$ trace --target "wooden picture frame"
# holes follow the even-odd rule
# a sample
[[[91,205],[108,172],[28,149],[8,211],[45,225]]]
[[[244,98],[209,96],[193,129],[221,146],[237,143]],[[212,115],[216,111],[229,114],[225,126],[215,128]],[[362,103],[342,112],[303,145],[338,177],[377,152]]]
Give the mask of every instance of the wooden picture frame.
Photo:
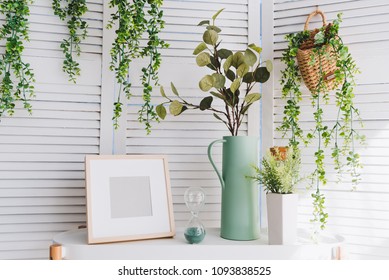
[[[167,157],[160,155],[87,155],[85,160],[86,166],[86,186],[88,243],[90,244],[170,237],[175,235],[171,190]]]

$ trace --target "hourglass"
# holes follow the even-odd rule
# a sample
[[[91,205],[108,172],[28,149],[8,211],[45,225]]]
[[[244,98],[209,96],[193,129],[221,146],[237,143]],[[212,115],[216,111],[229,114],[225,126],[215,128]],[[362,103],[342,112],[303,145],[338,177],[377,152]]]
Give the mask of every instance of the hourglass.
[[[204,204],[205,196],[205,192],[201,188],[197,187],[189,187],[184,194],[184,198],[186,205],[190,211],[191,217],[189,221],[186,229],[184,233],[186,240],[191,244],[196,244],[201,242],[204,238],[206,233],[203,225],[201,221],[198,216],[201,208]]]

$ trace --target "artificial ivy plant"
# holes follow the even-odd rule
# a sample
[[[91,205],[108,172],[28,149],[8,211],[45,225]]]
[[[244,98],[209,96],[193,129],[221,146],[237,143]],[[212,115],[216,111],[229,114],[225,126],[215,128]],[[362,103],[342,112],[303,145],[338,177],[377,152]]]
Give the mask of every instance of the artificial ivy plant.
[[[139,121],[145,124],[145,128],[148,134],[151,130],[151,122],[159,120],[151,101],[152,86],[158,85],[158,72],[161,62],[161,57],[159,49],[165,48],[169,45],[159,38],[159,34],[164,27],[163,12],[160,8],[163,4],[163,0],[135,0],[131,1],[123,0],[111,0],[109,4],[111,8],[115,8],[116,12],[111,14],[111,18],[107,28],[113,28],[116,24],[116,36],[111,51],[111,61],[110,70],[115,72],[115,77],[119,87],[119,91],[117,95],[117,99],[114,105],[114,127],[118,128],[118,120],[121,115],[123,103],[122,98],[122,92],[128,100],[132,96],[131,87],[131,83],[128,78],[130,65],[133,60],[139,58],[148,58],[149,62],[147,66],[142,68],[141,80],[143,87],[143,93],[142,95],[144,103],[139,111]],[[141,40],[145,32],[148,36],[148,40],[145,46],[141,46]]]
[[[354,147],[356,141],[363,142],[363,136],[359,135],[354,127],[354,121],[359,118],[359,112],[354,103],[355,76],[359,71],[354,60],[339,35],[339,28],[342,21],[341,14],[338,14],[337,19],[333,23],[320,28],[314,37],[314,46],[312,50],[311,60],[312,64],[319,62],[320,78],[310,97],[314,111],[313,116],[314,128],[306,133],[301,127],[299,121],[301,111],[300,104],[302,100],[302,77],[296,59],[297,52],[301,45],[309,38],[310,34],[308,30],[286,36],[288,46],[282,55],[282,61],[287,66],[282,72],[282,98],[286,100],[286,104],[284,108],[284,115],[281,125],[277,128],[285,134],[290,131],[289,145],[295,149],[300,148],[300,143],[307,144],[315,139],[317,143],[316,150],[314,154],[316,167],[312,174],[312,186],[317,187],[312,195],[313,199],[314,215],[313,221],[320,224],[321,229],[324,229],[328,216],[325,210],[325,196],[320,190],[320,186],[327,183],[324,148],[330,147],[331,151],[331,156],[334,161],[336,171],[341,175],[345,167],[352,176],[353,189],[361,178],[357,170],[361,167],[359,156]],[[325,82],[326,73],[322,70],[321,64],[323,60],[329,57],[336,60],[335,81],[336,88],[332,91],[326,87]],[[338,111],[334,121],[324,120],[324,106],[333,98]]]
[[[253,103],[259,100],[261,96],[260,93],[252,92],[252,90],[257,83],[264,83],[269,79],[272,68],[272,62],[268,61],[261,63],[259,55],[262,49],[254,44],[250,44],[246,50],[234,52],[228,49],[220,48],[221,40],[219,36],[221,29],[214,24],[217,17],[223,10],[223,9],[213,15],[212,20],[205,20],[200,22],[198,26],[205,26],[205,31],[202,36],[203,40],[195,49],[193,53],[196,57],[196,62],[199,67],[207,67],[211,70],[210,74],[204,76],[199,82],[199,89],[209,94],[201,100],[199,104],[193,104],[182,98],[173,83],[171,83],[171,88],[176,98],[172,98],[166,95],[163,87],[160,88],[162,96],[167,100],[156,107],[156,112],[161,119],[165,119],[167,112],[165,105],[169,105],[169,110],[172,115],[177,116],[187,110],[199,110],[203,111],[207,110],[212,112],[214,117],[225,124],[232,136],[238,135],[240,126],[246,113]],[[214,104],[214,97],[223,104],[222,109]]]
[[[81,71],[79,64],[75,59],[75,55],[79,57],[81,53],[81,49],[80,45],[81,41],[85,39],[87,35],[87,28],[88,26],[86,21],[81,18],[86,13],[87,9],[86,0],[53,0],[52,5],[55,14],[63,21],[67,20],[67,25],[69,32],[69,37],[66,39],[64,39],[60,46],[65,56],[65,59],[63,63],[63,71],[69,75],[69,81],[76,83],[77,76],[79,76]]]
[[[0,14],[5,15],[5,22],[0,28],[0,41],[5,41],[5,51],[0,57],[0,118],[6,113],[10,115],[14,114],[15,103],[20,100],[26,109],[31,113],[31,105],[29,101],[34,95],[34,75],[29,63],[27,63],[22,59],[22,55],[24,48],[24,41],[28,41],[29,37],[28,33],[29,29],[28,17],[30,13],[29,6],[34,1],[28,0],[5,0],[0,2]]]

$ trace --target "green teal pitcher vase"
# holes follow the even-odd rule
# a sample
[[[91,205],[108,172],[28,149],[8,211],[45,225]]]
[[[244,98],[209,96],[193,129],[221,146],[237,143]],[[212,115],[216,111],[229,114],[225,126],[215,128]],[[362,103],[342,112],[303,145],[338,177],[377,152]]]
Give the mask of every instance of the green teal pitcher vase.
[[[254,176],[254,169],[250,166],[258,164],[258,138],[250,136],[224,136],[223,139],[213,141],[208,148],[208,157],[219,178],[222,189],[221,214],[221,237],[226,239],[237,240],[251,240],[258,239],[260,234],[259,215],[259,192],[257,183],[253,180],[247,179],[246,176]],[[212,147],[218,143],[223,143],[222,173],[218,170],[212,158]]]

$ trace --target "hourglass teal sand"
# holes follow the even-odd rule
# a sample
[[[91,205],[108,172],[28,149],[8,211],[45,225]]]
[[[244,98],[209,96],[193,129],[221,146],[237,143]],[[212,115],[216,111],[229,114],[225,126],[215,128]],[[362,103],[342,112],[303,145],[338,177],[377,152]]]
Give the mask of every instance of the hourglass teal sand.
[[[201,188],[197,187],[192,187],[187,189],[184,195],[184,198],[186,205],[190,211],[191,215],[191,218],[184,233],[186,240],[191,244],[196,244],[201,242],[204,238],[206,233],[203,225],[199,217],[199,212],[204,204],[205,198],[205,192]]]

